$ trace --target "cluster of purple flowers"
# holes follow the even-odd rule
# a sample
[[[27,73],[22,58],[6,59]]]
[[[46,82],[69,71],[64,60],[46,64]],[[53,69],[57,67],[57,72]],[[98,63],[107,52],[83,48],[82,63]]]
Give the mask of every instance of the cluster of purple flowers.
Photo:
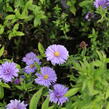
[[[102,7],[103,9],[109,7],[109,0],[95,0],[94,3],[95,8],[97,8]],[[89,12],[85,15],[85,19],[88,21],[92,21],[90,20],[93,19],[95,17],[94,13],[90,12]]]
[[[45,86],[49,88],[50,85],[53,85],[53,90],[49,90],[50,101],[59,104],[57,105],[61,105],[67,101],[68,101],[68,98],[64,96],[68,90],[68,88],[67,88],[63,85],[59,84],[55,84],[57,79],[57,77],[56,73],[52,68],[48,67],[42,67],[40,73],[36,73],[37,78],[35,79],[35,83],[37,83],[37,84]],[[60,45],[55,45],[57,44],[53,45],[52,45],[47,48],[45,53],[48,61],[52,61],[51,62],[53,65],[58,64],[62,64],[67,60],[69,55],[67,50],[64,46]]]
[[[49,67],[42,67],[41,69],[41,73],[36,73],[37,77],[35,80],[35,81],[37,84],[45,86],[49,88],[50,84],[51,86],[53,82],[53,84],[56,82],[57,78],[55,71],[51,68]],[[61,105],[68,100],[68,98],[63,96],[66,94],[66,93],[68,89],[64,86],[60,84],[56,84],[52,87],[55,89],[49,91],[50,101],[56,103],[61,104]]]
[[[26,63],[27,66],[24,68],[24,71],[27,73],[31,73],[35,72],[36,68],[37,69],[35,65],[35,63],[39,64],[40,66],[41,63],[39,59],[36,55],[37,54],[35,54],[32,52],[28,53],[27,53],[23,59],[22,61]]]
[[[61,105],[67,101],[68,101],[68,98],[64,96],[68,90],[65,86],[60,84],[56,84],[57,78],[56,72],[52,68],[45,66],[40,68],[40,72],[38,73],[36,73],[37,78],[35,79],[35,83],[42,85],[48,88],[53,85],[53,90],[49,89],[49,93],[50,101],[59,104],[57,105]],[[48,61],[52,61],[50,62],[54,65],[58,64],[62,64],[67,60],[69,55],[67,50],[64,46],[60,45],[58,45],[54,44],[54,45],[49,46],[46,50],[45,54]],[[16,68],[16,64],[12,62],[13,63],[7,62],[6,62],[0,66],[0,78],[1,78],[6,82],[12,81],[13,78],[18,76],[18,74],[16,74],[20,71]],[[39,64],[40,65],[41,63],[38,57],[32,52],[25,54],[25,57],[23,57],[22,61],[26,63],[26,67],[24,69],[25,72],[29,74],[30,73],[35,72],[37,68],[36,69],[35,63]],[[16,100],[11,100],[9,104],[6,107],[6,109],[26,109],[26,107],[27,105],[23,103],[25,102],[20,102],[20,100],[18,100],[14,99]],[[19,84],[19,79],[15,79],[14,82],[15,84]]]

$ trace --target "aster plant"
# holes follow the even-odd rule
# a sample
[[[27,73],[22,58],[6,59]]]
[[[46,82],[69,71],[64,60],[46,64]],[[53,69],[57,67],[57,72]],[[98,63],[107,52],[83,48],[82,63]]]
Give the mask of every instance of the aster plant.
[[[63,45],[58,45],[54,44],[52,45],[51,45],[47,48],[45,53],[47,58],[47,61],[51,61],[51,62],[53,65],[58,64],[62,64],[68,59],[69,55],[68,51],[67,50]]]

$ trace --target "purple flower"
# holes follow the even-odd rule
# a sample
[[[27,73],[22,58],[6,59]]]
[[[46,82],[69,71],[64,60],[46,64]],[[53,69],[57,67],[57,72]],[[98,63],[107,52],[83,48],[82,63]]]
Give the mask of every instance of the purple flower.
[[[62,64],[67,60],[69,55],[67,49],[63,46],[62,45],[58,45],[54,44],[55,45],[51,45],[47,48],[45,53],[48,61],[52,61],[51,62],[53,65],[58,64]]]
[[[20,78],[23,79],[25,78],[25,75],[21,75]]]
[[[25,72],[29,74],[30,73],[35,72],[36,68],[35,64],[29,64],[31,65],[27,65],[24,70],[25,70]]]
[[[64,86],[65,85],[58,84],[56,84],[53,86],[54,90],[50,90],[49,94],[50,98],[50,101],[58,104],[59,105],[60,104],[61,105],[67,101],[68,101],[68,98],[64,96],[68,90],[69,89]]]
[[[103,8],[107,8],[109,5],[109,0],[95,0],[94,5],[97,9],[98,8],[101,6]]]
[[[41,69],[41,73],[36,73],[36,74],[38,78],[35,79],[35,82],[40,85],[45,85],[43,86],[49,87],[51,84],[56,82],[57,78],[55,71],[51,68],[49,67],[42,67]]]
[[[12,81],[13,78],[18,76],[18,74],[19,70],[16,68],[16,64],[13,62],[5,62],[4,64],[0,65],[0,78],[4,80],[5,82],[9,82]]]
[[[20,84],[20,82],[21,82],[19,78],[18,78],[14,80],[14,84]]]
[[[27,108],[27,104],[24,104],[24,100],[22,103],[20,100],[18,100],[14,99],[16,100],[10,100],[10,102],[6,107],[6,109],[27,109],[26,106]]]
[[[94,14],[90,12],[88,12],[85,17],[86,20],[89,21],[94,17]]]
[[[33,52],[29,52],[31,53],[27,53],[25,57],[23,59],[23,63],[24,61],[27,65],[24,69],[25,72],[28,73],[35,72],[36,68],[35,63],[38,63],[40,66],[41,63],[39,59],[37,57]]]
[[[24,56],[22,61],[26,63],[28,65],[33,64],[35,62],[40,63],[40,61],[37,57],[36,54],[35,54],[32,52],[28,53],[25,55],[25,58]]]

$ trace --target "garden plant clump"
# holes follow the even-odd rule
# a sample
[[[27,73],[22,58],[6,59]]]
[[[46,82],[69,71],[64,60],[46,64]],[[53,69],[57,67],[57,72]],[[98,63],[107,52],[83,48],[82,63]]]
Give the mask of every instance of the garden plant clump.
[[[0,109],[109,109],[109,0],[0,0]]]

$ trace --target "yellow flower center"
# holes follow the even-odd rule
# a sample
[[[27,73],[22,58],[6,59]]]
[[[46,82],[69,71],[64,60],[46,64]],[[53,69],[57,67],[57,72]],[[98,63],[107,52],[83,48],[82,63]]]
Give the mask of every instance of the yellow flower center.
[[[46,74],[45,76],[44,74],[44,79],[48,79],[49,76]]]
[[[36,65],[32,64],[31,63],[30,68],[34,68],[35,66]]]
[[[54,52],[55,57],[56,56],[60,56],[60,54],[57,50],[56,52]]]

